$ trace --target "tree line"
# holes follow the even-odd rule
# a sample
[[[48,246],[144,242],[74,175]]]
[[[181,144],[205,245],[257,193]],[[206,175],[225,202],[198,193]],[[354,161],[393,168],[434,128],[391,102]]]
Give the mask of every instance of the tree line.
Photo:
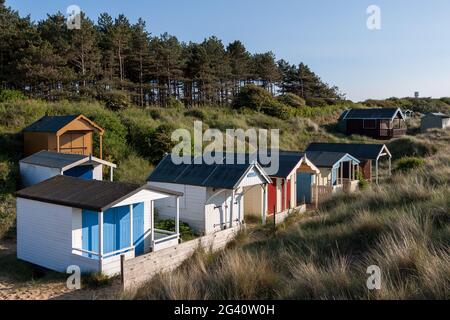
[[[311,105],[338,101],[344,98],[337,87],[326,84],[305,64],[293,65],[284,60],[277,61],[272,52],[251,54],[239,40],[224,45],[217,37],[211,36],[200,43],[180,42],[176,37],[166,33],[155,37],[147,31],[146,23],[141,19],[132,24],[123,13],[115,18],[106,13],[101,13],[96,23],[81,12],[81,29],[68,29],[66,23],[66,18],[62,13],[51,14],[44,20],[33,22],[30,17],[21,17],[19,13],[4,5],[4,0],[0,0],[0,84],[2,88],[20,90],[29,96],[53,100],[69,98],[89,97],[109,101],[113,107],[119,107],[131,102],[140,106],[153,105],[164,106],[181,103],[187,106],[200,105],[230,105],[243,86],[250,84],[257,85],[272,93],[293,93],[304,99]]]

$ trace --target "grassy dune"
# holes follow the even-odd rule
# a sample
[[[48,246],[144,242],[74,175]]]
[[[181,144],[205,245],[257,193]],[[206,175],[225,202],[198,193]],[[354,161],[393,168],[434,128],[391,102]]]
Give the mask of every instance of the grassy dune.
[[[218,254],[199,252],[175,272],[160,274],[134,293],[127,293],[124,297],[139,299],[379,299],[450,299],[450,132],[435,131],[425,136],[418,137],[416,142],[426,143],[431,137],[435,140],[436,154],[426,157],[424,166],[405,173],[397,173],[383,181],[380,187],[373,187],[351,195],[340,195],[323,204],[319,211],[308,216],[296,216],[279,226],[275,232],[271,226],[247,228],[228,249]],[[366,287],[366,268],[371,265],[379,265],[382,274],[381,290],[369,291]]]
[[[249,110],[240,112],[222,107],[209,107],[189,109],[183,108],[166,108],[150,107],[144,109],[133,107],[115,112],[108,109],[98,102],[70,102],[66,101],[52,102],[31,100],[0,102],[0,239],[5,236],[14,237],[15,203],[12,193],[20,187],[18,162],[23,156],[21,130],[44,115],[57,115],[82,113],[106,129],[103,146],[104,158],[118,164],[118,168],[115,172],[115,180],[139,183],[143,183],[153,168],[152,159],[158,161],[161,155],[151,155],[152,151],[161,149],[159,145],[153,146],[148,139],[160,126],[169,126],[169,131],[178,128],[184,128],[193,131],[194,120],[203,120],[203,129],[216,128],[223,130],[230,128],[241,128],[245,130],[251,128],[280,128],[280,146],[285,149],[300,150],[313,140],[338,140],[325,126],[335,121],[345,106],[330,106],[322,108],[305,107],[289,120],[283,120]],[[94,154],[99,149],[94,140]],[[170,139],[170,134],[164,138]]]

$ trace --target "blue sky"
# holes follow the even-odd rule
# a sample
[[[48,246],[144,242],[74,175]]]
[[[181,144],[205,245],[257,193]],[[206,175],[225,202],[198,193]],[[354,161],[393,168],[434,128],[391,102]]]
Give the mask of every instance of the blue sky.
[[[393,96],[412,96],[415,91],[419,91],[421,96],[450,96],[450,0],[421,1],[417,0],[347,0],[343,1],[327,0],[173,0],[132,0],[128,1],[110,0],[7,0],[6,4],[19,12],[22,16],[30,14],[35,21],[45,18],[47,13],[64,12],[69,5],[76,4],[95,22],[100,12],[107,12],[113,16],[123,13],[134,23],[140,16],[147,22],[148,30],[155,36],[167,31],[183,41],[201,41],[206,37],[214,35],[223,40],[225,44],[237,39],[241,40],[250,52],[273,51],[278,58],[283,58],[293,63],[305,62],[328,83],[338,86],[350,99],[358,101],[368,98],[385,98]],[[366,28],[367,7],[374,4],[381,8],[381,30],[372,31]]]

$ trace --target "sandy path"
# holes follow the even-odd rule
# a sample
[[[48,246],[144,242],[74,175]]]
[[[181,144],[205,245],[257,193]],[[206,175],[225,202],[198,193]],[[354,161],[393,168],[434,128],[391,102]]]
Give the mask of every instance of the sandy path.
[[[34,281],[18,282],[13,279],[3,276],[0,279],[0,300],[32,300],[65,299],[105,299],[114,297],[119,288],[119,284],[115,283],[111,286],[99,289],[92,289],[70,290],[66,287],[65,279],[60,279],[40,281]],[[16,246],[16,242],[9,240],[0,240],[0,255],[6,255],[15,254]]]

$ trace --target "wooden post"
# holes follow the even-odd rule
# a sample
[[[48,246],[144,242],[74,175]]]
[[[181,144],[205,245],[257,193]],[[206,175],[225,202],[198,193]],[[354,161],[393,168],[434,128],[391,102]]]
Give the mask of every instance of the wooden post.
[[[343,185],[343,164],[341,161],[340,166],[340,171],[341,183],[339,184]]]
[[[102,141],[102,134],[100,134],[99,143],[99,158],[102,159],[103,159],[102,156],[102,148],[103,150]]]
[[[125,256],[126,255],[122,254],[120,256],[120,268],[121,282],[122,286],[124,283],[124,266]]]
[[[274,205],[273,219],[274,225],[274,231],[276,228],[276,205]]]
[[[59,154],[60,150],[60,136],[58,135],[56,135],[56,139],[57,151]]]
[[[179,202],[179,196],[176,196],[175,205],[176,203],[176,213],[175,228],[175,232],[179,235],[180,232],[179,227],[179,207],[180,209]]]
[[[377,156],[375,169],[376,173],[375,171],[376,179],[376,183],[378,186],[379,181],[378,174],[378,162],[379,158]]]
[[[110,181],[113,181],[113,167],[110,167]]]
[[[131,204],[129,205],[130,217],[130,246],[133,246],[134,244],[133,226],[133,205]]]

